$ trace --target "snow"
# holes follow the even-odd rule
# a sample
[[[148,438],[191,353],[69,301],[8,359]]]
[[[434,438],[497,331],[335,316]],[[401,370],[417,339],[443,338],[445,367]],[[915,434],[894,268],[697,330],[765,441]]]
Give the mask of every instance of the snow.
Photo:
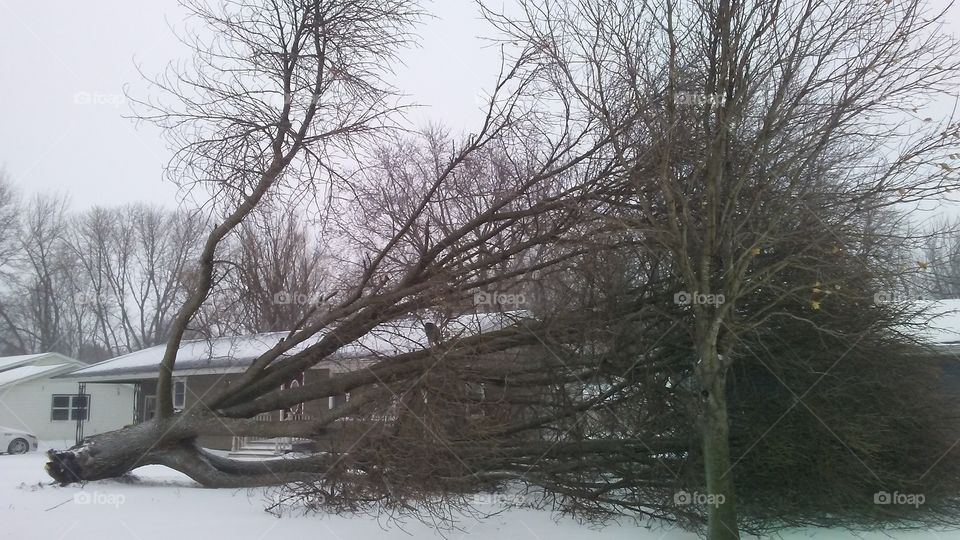
[[[267,497],[261,490],[213,490],[200,488],[183,475],[160,466],[143,467],[134,472],[141,480],[135,483],[112,481],[90,482],[83,486],[53,487],[42,468],[46,458],[41,452],[16,456],[0,455],[0,537],[26,540],[66,538],[73,540],[100,540],[126,537],[132,540],[207,540],[225,538],[238,540],[276,538],[328,538],[332,540],[408,539],[444,539],[442,535],[423,523],[409,520],[401,526],[366,516],[353,517],[322,515],[275,517],[263,511]],[[568,518],[558,518],[547,511],[511,509],[482,520],[463,518],[459,525],[463,531],[447,531],[446,538],[453,540],[627,540],[695,540],[697,535],[659,526],[648,528],[625,523],[609,525],[601,530],[581,525]],[[919,539],[960,540],[960,531],[892,531],[856,534],[842,530],[804,529],[783,532],[784,540],[832,540],[860,538],[864,540]]]
[[[27,363],[45,356],[49,353],[40,353],[38,354],[20,355],[0,357],[0,372],[8,368],[24,363]]]
[[[0,389],[6,385],[12,384],[50,372],[54,372],[63,368],[67,364],[57,364],[53,365],[41,365],[35,366],[31,365],[18,367],[4,371],[0,371]]]
[[[224,371],[243,368],[286,336],[286,331],[245,336],[186,341],[182,343],[178,353],[175,374],[181,374],[189,370],[212,369]],[[330,362],[379,355],[393,355],[425,347],[429,344],[423,328],[423,321],[406,319],[380,325],[359,340],[343,347],[329,359]],[[68,376],[72,378],[85,378],[124,374],[155,375],[165,351],[165,344],[131,353],[72,372]],[[444,332],[450,338],[490,331],[502,328],[525,316],[524,312],[470,314],[453,319],[446,323]],[[319,333],[292,349],[294,353],[317,342],[325,334]]]
[[[178,367],[191,369],[222,368],[247,365],[251,360],[277,343],[286,334],[282,333],[267,333],[248,336],[221,338],[209,340],[191,340],[182,342],[178,354]],[[69,377],[95,376],[119,373],[147,373],[156,372],[165,352],[165,344],[127,354],[72,372]]]
[[[89,482],[84,486],[52,487],[42,468],[45,458],[40,452],[18,456],[0,456],[0,538],[45,539],[68,538],[72,540],[127,538],[134,540],[207,540],[215,538],[245,539],[278,538],[329,538],[335,540],[406,539],[444,539],[428,526],[417,521],[408,521],[401,526],[382,523],[368,516],[351,517],[323,515],[276,517],[264,512],[265,496],[261,490],[212,490],[199,488],[183,475],[159,466],[142,467],[135,472],[143,480],[137,484],[112,481]],[[693,540],[696,536],[680,532],[661,530],[648,531],[634,526],[611,526],[602,531],[581,526],[568,519],[555,520],[551,513],[531,510],[511,510],[482,521],[465,518],[460,525],[465,532],[453,531],[446,534],[449,539],[529,539],[572,540],[576,539],[641,540],[662,538],[666,540]]]

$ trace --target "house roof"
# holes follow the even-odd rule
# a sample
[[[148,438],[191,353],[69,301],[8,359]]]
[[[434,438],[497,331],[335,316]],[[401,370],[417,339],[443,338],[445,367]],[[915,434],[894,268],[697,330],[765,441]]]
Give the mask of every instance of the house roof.
[[[267,351],[289,333],[275,332],[232,337],[184,341],[179,349],[174,374],[180,376],[199,374],[241,372],[258,357]],[[315,367],[336,370],[352,369],[357,360],[400,354],[429,346],[422,320],[406,319],[380,325],[358,340],[343,347]],[[92,381],[113,381],[156,378],[166,345],[159,345],[110,359],[72,372],[59,377]],[[522,318],[528,317],[527,312],[513,311],[511,312],[468,314],[448,321],[443,329],[447,339],[459,336],[470,335],[501,329]],[[296,353],[318,342],[326,334],[321,332],[295,347],[288,354]]]
[[[0,389],[17,384],[68,370],[72,369],[76,366],[69,364],[55,364],[51,365],[27,365],[18,367],[0,372]]]
[[[47,353],[38,353],[40,354],[19,355],[3,357],[0,357],[0,371],[30,362],[33,360],[41,358],[47,355]]]
[[[917,306],[923,310],[915,322],[922,324],[924,328],[914,332],[917,337],[932,344],[940,346],[955,346],[960,345],[960,299],[943,299],[945,300],[923,301],[917,301]]]
[[[29,381],[34,379],[52,376],[69,371],[81,366],[87,366],[84,362],[55,353],[40,353],[36,354],[0,357],[0,389]]]

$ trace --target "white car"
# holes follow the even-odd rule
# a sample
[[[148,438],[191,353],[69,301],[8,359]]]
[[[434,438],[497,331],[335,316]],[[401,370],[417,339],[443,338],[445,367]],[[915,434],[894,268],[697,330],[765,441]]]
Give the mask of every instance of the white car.
[[[38,446],[38,441],[36,436],[27,432],[11,428],[0,426],[0,452],[5,452],[9,454],[23,454],[30,451],[36,451]]]

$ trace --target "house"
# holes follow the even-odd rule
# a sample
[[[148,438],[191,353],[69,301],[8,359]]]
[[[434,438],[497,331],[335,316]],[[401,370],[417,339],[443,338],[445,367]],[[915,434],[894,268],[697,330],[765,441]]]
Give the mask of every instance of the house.
[[[914,318],[913,322],[922,328],[906,329],[907,333],[934,346],[939,350],[950,352],[960,352],[960,299],[945,299],[941,300],[920,300],[915,302],[915,308],[923,312]]]
[[[252,362],[286,336],[285,331],[242,336],[184,341],[179,350],[173,376],[173,403],[176,410],[188,410],[194,407],[205,407],[205,399],[217,389],[228,386],[242,374]],[[359,340],[340,348],[337,352],[283,386],[294,387],[359,369],[381,358],[428,347],[438,329],[419,320],[407,319],[378,326]],[[133,386],[135,395],[130,413],[137,423],[151,419],[156,411],[156,391],[159,366],[165,350],[164,344],[101,362],[60,376],[64,380],[70,380],[92,387],[98,384],[121,384]],[[470,335],[503,328],[522,316],[519,312],[468,314],[448,321],[443,325],[447,337]],[[198,442],[208,448],[231,451],[238,454],[262,454],[264,449],[273,454],[291,449],[292,441],[262,440],[242,437],[204,436]],[[347,402],[350,395],[331,396],[326,402],[308,402],[292,410],[276,411],[257,416],[262,420],[308,419]],[[295,353],[323,338],[322,332],[294,348],[290,353]]]
[[[924,356],[934,359],[941,369],[942,382],[945,388],[952,393],[960,386],[960,299],[944,299],[940,300],[918,300],[913,307],[921,312],[913,318],[913,326],[904,330],[904,333],[929,345]]]
[[[92,386],[85,389],[74,380],[59,379],[58,376],[89,365],[83,362],[54,352],[26,355],[0,357],[0,425],[33,433],[41,440],[48,441],[74,440],[77,435],[77,427],[82,423],[86,434],[94,434],[117,429],[132,422],[131,408],[134,400],[134,389],[132,385],[112,384]]]

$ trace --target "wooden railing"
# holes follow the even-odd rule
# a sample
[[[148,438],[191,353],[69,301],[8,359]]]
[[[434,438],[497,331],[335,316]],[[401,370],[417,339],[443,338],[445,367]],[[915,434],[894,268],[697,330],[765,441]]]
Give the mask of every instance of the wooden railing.
[[[246,447],[251,443],[272,441],[272,438],[255,436],[234,436],[232,440],[232,451],[237,451]],[[253,419],[257,421],[266,422],[270,422],[274,421],[270,412],[256,415]],[[277,453],[279,453],[279,448],[277,448]]]
[[[307,439],[296,437],[271,437],[249,436],[233,436],[231,447],[234,452],[244,449],[253,443],[261,443],[268,442],[274,445],[273,450],[275,454],[279,455],[286,451],[291,449],[294,442],[307,440]],[[294,419],[301,420],[310,420],[307,416],[303,415],[291,416],[284,420],[279,414],[275,419],[273,413],[262,413],[254,417],[254,420],[265,422],[277,422]]]

